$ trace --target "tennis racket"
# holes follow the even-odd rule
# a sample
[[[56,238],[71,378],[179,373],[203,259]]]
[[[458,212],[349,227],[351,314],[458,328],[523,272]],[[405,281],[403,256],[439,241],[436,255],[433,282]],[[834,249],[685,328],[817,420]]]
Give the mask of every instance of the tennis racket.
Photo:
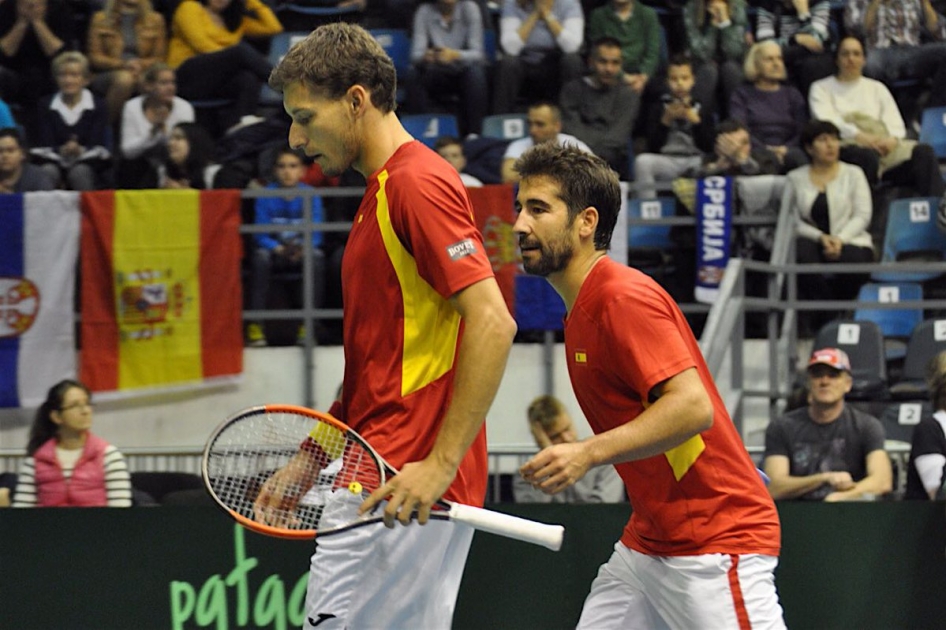
[[[382,521],[381,514],[368,513],[358,516],[355,510],[347,510],[353,515],[342,522],[336,517],[324,518],[327,505],[343,500],[356,506],[397,473],[360,435],[340,421],[325,413],[293,405],[264,405],[241,410],[221,423],[209,438],[202,457],[202,478],[211,497],[240,524],[258,533],[290,539],[311,539]],[[467,505],[439,500],[431,511],[430,519],[459,521],[479,530],[559,550],[565,529],[559,525],[550,525]]]

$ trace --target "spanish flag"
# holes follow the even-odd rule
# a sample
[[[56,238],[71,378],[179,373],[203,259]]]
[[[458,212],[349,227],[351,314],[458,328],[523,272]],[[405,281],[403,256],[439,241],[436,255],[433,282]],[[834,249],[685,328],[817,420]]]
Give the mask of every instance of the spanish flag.
[[[94,392],[129,392],[204,383],[211,379],[239,374],[242,370],[240,197],[237,190],[151,190],[87,192],[82,194],[80,377]]]

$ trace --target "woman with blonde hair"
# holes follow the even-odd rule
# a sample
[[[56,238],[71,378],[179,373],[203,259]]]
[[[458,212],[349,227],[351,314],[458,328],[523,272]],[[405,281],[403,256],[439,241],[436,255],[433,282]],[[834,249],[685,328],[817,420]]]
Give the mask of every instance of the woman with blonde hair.
[[[163,61],[167,53],[167,33],[165,18],[153,8],[150,0],[105,0],[104,9],[93,14],[88,31],[87,48],[91,69],[96,75],[91,85],[92,90],[104,95],[108,106],[110,122],[114,125],[118,122],[124,103],[138,91],[141,78],[144,72],[157,62]]]
[[[117,448],[91,432],[93,413],[90,390],[79,381],[65,379],[50,388],[45,401],[36,412],[27,447],[27,456],[19,470],[13,507],[130,507],[132,503],[132,489],[128,469],[124,458]]]
[[[915,428],[913,434],[904,499],[921,500],[934,500],[940,497],[946,478],[946,352],[941,352],[932,358],[927,367],[926,379],[930,398],[934,411],[932,415],[925,416]]]

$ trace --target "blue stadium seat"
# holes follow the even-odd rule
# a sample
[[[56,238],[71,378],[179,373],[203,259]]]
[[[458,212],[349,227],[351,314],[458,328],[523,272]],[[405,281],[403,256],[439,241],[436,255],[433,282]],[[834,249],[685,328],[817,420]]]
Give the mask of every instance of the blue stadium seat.
[[[921,120],[921,126],[919,136],[919,141],[931,145],[938,159],[946,158],[946,107],[936,107],[923,109]]]
[[[457,118],[449,114],[419,114],[415,115],[406,115],[399,118],[405,128],[414,138],[423,142],[432,148],[439,137],[444,136],[459,136],[459,130]]]
[[[408,31],[404,29],[382,29],[370,29],[369,32],[379,43],[392,60],[396,70],[398,86],[396,99],[399,104],[405,102],[407,93],[405,88],[411,64],[410,59],[410,53],[411,43]]]
[[[628,265],[638,269],[660,281],[671,271],[671,258],[669,253],[677,248],[670,237],[672,225],[629,225],[628,230]],[[628,200],[628,217],[634,219],[656,219],[675,216],[675,200],[671,197],[660,197],[655,199],[646,199],[632,198]]]
[[[269,62],[274,66],[278,64],[288,51],[291,46],[305,38],[309,32],[296,31],[294,32],[282,32],[275,35],[271,39],[268,57]],[[281,106],[282,102],[282,96],[273,90],[265,83],[261,89],[259,105],[272,106]]]
[[[918,307],[893,310],[859,306],[855,311],[854,316],[855,321],[873,321],[880,327],[885,339],[885,355],[887,360],[902,359],[906,353],[906,343],[915,328],[923,319],[923,309]],[[922,286],[918,283],[874,283],[868,282],[861,287],[857,298],[858,302],[870,302],[893,303],[904,301],[921,301],[923,296]]]
[[[528,132],[528,123],[526,114],[510,113],[508,114],[496,114],[484,117],[482,124],[481,135],[485,137],[509,140],[513,140],[522,138],[526,136]]]
[[[915,198],[895,199],[889,206],[880,262],[915,261],[946,261],[946,236],[936,228],[935,216],[939,198]],[[920,282],[941,276],[942,272],[899,272],[883,270],[872,273],[872,280],[884,282]]]

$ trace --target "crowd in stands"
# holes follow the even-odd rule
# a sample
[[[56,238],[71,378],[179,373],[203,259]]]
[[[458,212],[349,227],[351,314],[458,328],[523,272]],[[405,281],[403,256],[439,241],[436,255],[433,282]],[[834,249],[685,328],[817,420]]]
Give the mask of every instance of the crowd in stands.
[[[605,159],[644,198],[674,193],[680,181],[710,175],[788,175],[771,196],[799,213],[799,257],[809,261],[876,260],[883,206],[893,196],[939,197],[946,189],[935,152],[917,139],[921,109],[946,103],[946,0],[883,2],[879,0],[508,0],[410,0],[319,2],[321,16],[294,11],[291,5],[267,0],[13,0],[0,5],[0,126],[15,127],[17,136],[0,133],[0,184],[2,190],[281,187],[277,151],[285,142],[288,121],[278,100],[264,98],[274,35],[306,32],[326,20],[358,21],[370,29],[402,29],[409,41],[399,73],[399,113],[452,113],[458,122],[456,138],[443,138],[435,149],[453,162],[470,185],[516,182],[513,161],[532,144],[551,140],[574,144]],[[483,120],[492,114],[524,114],[527,134],[516,139],[484,138]],[[361,185],[355,173],[327,180],[303,157],[300,184]],[[332,270],[344,237],[328,234],[317,247],[317,267]],[[867,192],[847,167],[832,163],[828,175],[818,176],[825,144],[838,145],[839,164],[854,164],[866,178]],[[351,219],[353,200],[332,199],[318,210],[326,220]],[[250,292],[256,305],[267,274],[260,261],[276,249],[256,237],[261,256],[248,255],[263,278]],[[285,213],[247,208],[246,221],[262,216],[289,223],[300,219],[287,201]],[[802,132],[811,120],[828,121],[838,132],[828,131],[806,143]],[[332,278],[317,286],[318,306],[334,306]],[[857,205],[856,222],[841,201]],[[263,342],[254,327],[251,343]],[[822,295],[806,285],[806,295]]]

